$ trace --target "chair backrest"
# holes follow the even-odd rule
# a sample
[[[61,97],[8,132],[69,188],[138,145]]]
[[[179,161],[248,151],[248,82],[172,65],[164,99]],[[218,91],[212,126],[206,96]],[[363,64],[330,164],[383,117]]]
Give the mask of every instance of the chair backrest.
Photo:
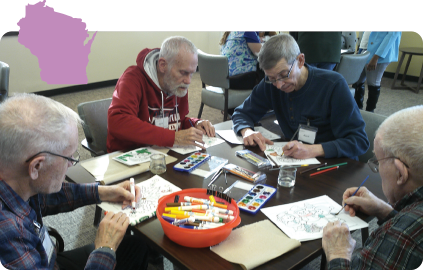
[[[106,142],[107,134],[107,112],[113,98],[109,98],[107,99],[99,100],[82,103],[78,105],[78,113],[84,122],[83,129],[89,146],[95,149],[102,150],[100,151],[104,152],[99,154],[106,154],[107,152]]]
[[[228,60],[226,56],[217,55],[213,55],[205,53],[198,48],[198,64],[201,81],[207,85],[224,88],[225,89],[229,89],[229,73]]]
[[[341,41],[342,41],[341,45],[341,49],[344,49],[351,50],[354,52],[355,52],[357,43],[358,40],[356,36],[356,32],[342,32]]]
[[[369,56],[369,52],[367,52],[363,54],[345,54],[341,55],[340,63],[336,65],[336,66],[334,70],[342,75],[345,79],[348,85],[349,85],[353,84],[357,82],[366,63],[368,56]]]
[[[363,110],[359,110],[366,124],[365,129],[366,134],[370,143],[370,146],[366,153],[358,157],[360,161],[365,163],[373,156],[374,142],[375,133],[378,128],[381,124],[387,117],[382,115],[377,114]]]
[[[10,70],[9,65],[5,63],[0,61],[0,102],[7,98],[8,94],[9,86],[9,76]]]

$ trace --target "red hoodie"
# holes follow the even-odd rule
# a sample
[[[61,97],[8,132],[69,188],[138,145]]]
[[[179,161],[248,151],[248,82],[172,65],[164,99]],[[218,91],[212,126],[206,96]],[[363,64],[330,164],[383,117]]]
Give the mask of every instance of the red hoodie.
[[[178,113],[180,121],[178,121],[178,130],[183,129],[190,128],[191,124],[186,116],[189,112],[188,99],[188,94],[181,98],[174,96],[169,96],[159,88],[146,72],[143,67],[146,56],[152,51],[158,49],[148,49],[146,48],[139,53],[136,61],[137,65],[128,67],[119,79],[116,85],[111,104],[108,110],[108,121],[107,150],[110,152],[121,150],[125,151],[135,149],[144,145],[173,146],[175,138],[176,119],[176,104],[178,104]],[[168,116],[169,122],[169,130],[155,125],[155,118],[161,117],[162,97],[161,92],[163,93],[164,111],[165,117]],[[199,120],[195,118],[192,118],[193,125]]]

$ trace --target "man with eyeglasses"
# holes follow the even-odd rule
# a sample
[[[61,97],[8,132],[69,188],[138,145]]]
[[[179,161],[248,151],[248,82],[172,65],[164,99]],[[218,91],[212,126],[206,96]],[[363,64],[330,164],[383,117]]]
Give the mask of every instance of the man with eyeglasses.
[[[130,191],[130,181],[111,186],[99,186],[95,183],[82,185],[64,182],[66,170],[79,162],[79,155],[76,150],[78,146],[78,127],[82,122],[77,113],[52,99],[32,94],[18,94],[0,103],[0,254],[1,264],[8,269],[72,269],[114,269],[116,264],[126,263],[123,259],[131,246],[130,252],[137,252],[136,269],[147,268],[147,247],[141,240],[125,235],[130,219],[123,213],[107,213],[100,223],[94,244],[68,251],[58,253],[43,223],[42,217],[70,211],[86,205],[97,204],[103,201],[122,202],[124,207],[129,206],[134,198]],[[140,189],[136,188],[136,201],[140,196]]]
[[[328,263],[328,269],[416,269],[422,264],[423,258],[423,106],[417,106],[402,110],[388,117],[381,125],[377,131],[374,141],[374,157],[367,162],[374,173],[380,173],[383,192],[387,199],[388,203],[376,197],[365,187],[361,187],[356,194],[352,196],[357,188],[353,187],[346,190],[343,195],[344,210],[354,217],[358,211],[377,218],[379,226],[368,238],[362,248],[355,250],[355,240],[351,237],[347,224],[338,222],[330,223],[324,228],[322,244]]]
[[[302,159],[322,156],[327,158],[344,157],[355,159],[368,150],[369,144],[365,130],[365,125],[347,84],[344,78],[338,73],[313,67],[305,63],[305,55],[301,53],[295,39],[286,33],[271,37],[263,46],[258,57],[260,67],[264,70],[266,77],[254,89],[251,94],[236,110],[232,117],[234,131],[242,135],[245,145],[253,146],[258,145],[263,152],[266,148],[265,144],[274,144],[269,140],[264,138],[260,133],[253,130],[254,125],[270,110],[274,111],[280,127],[286,139],[291,139],[284,149],[284,155]]]

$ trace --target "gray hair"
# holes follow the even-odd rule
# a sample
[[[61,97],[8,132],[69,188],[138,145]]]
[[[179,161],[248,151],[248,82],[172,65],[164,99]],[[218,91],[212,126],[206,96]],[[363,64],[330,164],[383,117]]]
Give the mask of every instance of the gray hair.
[[[182,50],[189,53],[197,55],[197,49],[193,43],[191,41],[184,37],[180,36],[173,36],[164,40],[161,46],[159,57],[165,59],[169,64],[169,68],[173,66],[174,62],[174,61],[180,50]]]
[[[423,168],[423,105],[419,106],[416,106],[404,109],[397,112],[388,117],[380,126],[377,131],[377,134],[381,137],[380,144],[385,155],[385,157],[394,156],[398,157],[409,166],[411,170],[416,171],[422,174]]]
[[[69,126],[72,124],[81,125],[82,121],[77,113],[60,103],[49,98],[33,94],[17,94],[6,99],[0,106],[0,168],[4,168],[21,163],[31,156],[41,151],[61,152],[70,144],[65,138],[69,138]]]
[[[288,34],[283,33],[272,37],[263,45],[258,55],[258,59],[259,65],[261,69],[266,70],[274,68],[279,61],[283,58],[289,63],[293,62],[300,53],[299,47],[294,38]]]

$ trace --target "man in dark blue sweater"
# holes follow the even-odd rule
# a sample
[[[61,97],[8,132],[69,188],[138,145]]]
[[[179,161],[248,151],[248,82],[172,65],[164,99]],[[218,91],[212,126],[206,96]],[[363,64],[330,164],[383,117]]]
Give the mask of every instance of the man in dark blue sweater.
[[[285,155],[301,159],[316,157],[334,158],[339,157],[348,157],[354,159],[368,150],[369,143],[365,130],[365,124],[344,78],[338,73],[312,67],[305,63],[305,55],[301,53],[295,40],[289,34],[282,34],[273,37],[264,44],[259,54],[259,65],[264,70],[266,77],[254,89],[251,95],[236,109],[232,117],[234,131],[242,135],[245,145],[257,145],[265,151],[265,144],[274,144],[259,133],[253,130],[254,123],[258,122],[269,110],[274,110],[278,122],[283,133],[286,138],[292,138],[297,133],[298,139],[288,143],[283,150]],[[307,143],[301,143],[300,139]]]

